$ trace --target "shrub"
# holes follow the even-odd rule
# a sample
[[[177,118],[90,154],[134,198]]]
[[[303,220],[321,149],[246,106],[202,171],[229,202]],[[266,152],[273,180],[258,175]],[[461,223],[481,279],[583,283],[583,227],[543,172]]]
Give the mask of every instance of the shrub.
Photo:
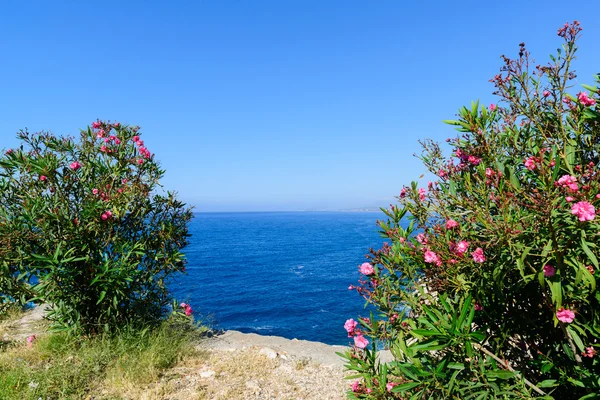
[[[600,390],[600,365],[596,353],[600,345],[600,293],[596,290],[600,223],[594,211],[600,202],[600,120],[598,87],[587,86],[575,96],[568,93],[574,74],[571,68],[581,27],[577,21],[560,28],[558,34],[565,42],[547,65],[533,65],[525,45],[521,43],[517,60],[504,57],[501,72],[492,79],[501,104],[481,108],[478,103],[460,110],[458,120],[445,122],[456,126],[461,135],[448,141],[453,153],[447,158],[439,144],[424,140],[421,160],[435,178],[424,189],[415,182],[401,190],[398,205],[384,211],[390,219],[379,223],[383,234],[392,241],[371,254],[370,262],[360,267],[364,275],[358,290],[377,311],[370,319],[349,320],[345,326],[356,345],[346,354],[349,368],[357,373],[349,398],[441,399],[552,398],[561,399],[598,398]],[[389,347],[395,361],[379,364],[374,353],[381,346]]]
[[[170,192],[162,193],[159,181],[164,172],[140,138],[139,128],[113,123],[97,121],[81,133],[79,142],[69,137],[58,137],[50,133],[31,134],[22,130],[18,136],[22,143],[19,148],[6,151],[0,159],[0,254],[0,291],[3,303],[33,298],[52,307],[49,316],[55,329],[92,334],[101,331],[110,331],[121,325],[156,320],[162,316],[170,302],[167,286],[168,277],[184,270],[184,256],[179,250],[186,245],[187,225],[192,212]]]

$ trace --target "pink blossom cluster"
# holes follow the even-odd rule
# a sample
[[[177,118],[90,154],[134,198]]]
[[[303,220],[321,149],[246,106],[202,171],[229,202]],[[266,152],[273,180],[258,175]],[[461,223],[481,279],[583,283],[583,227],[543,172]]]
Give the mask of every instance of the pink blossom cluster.
[[[439,267],[440,266],[442,265],[442,262],[438,254],[430,250],[426,250],[424,254],[424,261],[427,263],[433,264]]]
[[[476,166],[480,164],[481,160],[481,158],[477,157],[474,155],[470,155],[464,152],[460,149],[457,149],[455,152],[456,157],[457,157],[461,160],[461,164],[459,168],[463,166],[468,163],[469,164]]]
[[[459,226],[458,222],[452,219],[450,219],[446,221],[446,227],[447,229],[451,229],[455,228]]]
[[[527,169],[531,171],[535,170],[537,168],[536,159],[534,156],[530,157],[524,161],[524,164]]]
[[[105,221],[108,219],[112,218],[113,215],[111,211],[109,210],[108,210],[103,213],[102,212],[101,218],[104,222]]]
[[[190,316],[193,312],[193,311],[190,305],[184,302],[183,301],[180,305],[180,308],[184,309],[184,312],[186,316]]]
[[[555,186],[559,186],[567,189],[572,192],[576,192],[580,189],[579,188],[576,177],[569,175],[563,175],[556,183],[555,181]]]
[[[82,166],[78,161],[73,161],[75,162],[70,163],[70,165],[69,165],[71,170],[75,171],[79,170]]]
[[[475,251],[471,253],[473,260],[478,263],[482,263],[486,261],[486,259],[482,248],[478,247]]]
[[[557,319],[562,322],[565,323],[571,323],[573,322],[575,317],[575,313],[569,309],[565,309],[561,307],[557,310],[556,315]]]
[[[587,107],[595,105],[596,101],[593,99],[588,97],[588,94],[585,92],[579,92],[577,96],[580,103],[585,106]]]
[[[594,220],[595,216],[595,207],[587,201],[581,201],[572,205],[572,214],[578,217],[579,221],[583,222],[588,221]]]
[[[363,393],[368,394],[372,392],[372,390],[373,389],[364,387],[357,379],[353,384],[352,383],[351,389],[353,393]]]
[[[350,319],[345,322],[344,327],[348,334],[348,337],[353,337],[354,343],[356,347],[362,349],[366,348],[369,342],[363,335],[359,328],[357,329],[358,324],[354,319]]]
[[[138,150],[140,154],[143,158],[147,159],[151,158],[151,154],[149,150],[144,146],[144,143],[137,135],[132,138],[135,144],[138,148]],[[143,163],[143,159],[139,158],[137,162],[139,163],[137,164],[141,164]]]
[[[564,38],[571,39],[576,37],[582,29],[579,22],[575,19],[572,24],[566,23],[565,22],[564,26],[558,29],[557,35]]]

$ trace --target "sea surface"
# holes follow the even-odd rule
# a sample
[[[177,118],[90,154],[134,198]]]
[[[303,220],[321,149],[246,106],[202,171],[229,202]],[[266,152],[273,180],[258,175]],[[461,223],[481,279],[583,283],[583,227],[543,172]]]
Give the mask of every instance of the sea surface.
[[[348,290],[349,285],[356,284],[359,277],[358,265],[366,261],[365,256],[371,248],[378,248],[384,243],[377,230],[376,220],[384,218],[384,214],[376,212],[257,212],[253,213],[196,213],[189,226],[190,237],[189,244],[184,250],[188,260],[186,275],[173,282],[172,288],[177,300],[189,302],[199,318],[208,318],[214,328],[227,329],[323,342],[329,344],[348,344],[348,338],[342,324],[348,319],[369,315],[364,306],[364,300],[354,291]]]

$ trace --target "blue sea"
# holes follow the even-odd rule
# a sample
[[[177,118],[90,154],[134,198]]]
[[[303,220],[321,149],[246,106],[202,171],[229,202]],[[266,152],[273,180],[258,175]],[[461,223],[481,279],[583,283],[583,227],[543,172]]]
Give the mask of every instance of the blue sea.
[[[348,344],[348,338],[342,324],[348,319],[369,315],[364,306],[364,300],[354,291],[348,290],[349,285],[356,284],[359,277],[358,265],[366,261],[365,256],[371,248],[378,248],[384,243],[377,230],[376,220],[385,218],[381,212],[257,212],[253,213],[196,213],[189,226],[191,237],[184,251],[188,259],[187,274],[173,283],[172,288],[177,300],[191,303],[196,315],[210,318],[215,329],[228,329],[316,341],[332,344]]]

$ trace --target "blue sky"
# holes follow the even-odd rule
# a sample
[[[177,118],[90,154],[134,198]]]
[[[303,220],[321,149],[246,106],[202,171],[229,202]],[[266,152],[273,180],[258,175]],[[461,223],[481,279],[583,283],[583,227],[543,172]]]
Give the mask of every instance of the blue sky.
[[[144,141],[167,171],[163,184],[200,211],[292,210],[312,208],[329,209],[388,205],[401,187],[425,172],[413,154],[419,152],[418,139],[429,138],[441,141],[455,133],[440,121],[453,118],[460,106],[478,98],[485,103],[495,102],[489,80],[499,71],[501,54],[515,56],[522,40],[539,63],[561,44],[555,30],[567,21],[580,20],[584,29],[576,68],[579,83],[592,83],[594,73],[600,72],[600,3],[591,1],[566,3],[562,1],[375,1],[212,1],[107,1],[97,2],[55,1],[5,1],[0,6],[0,111],[0,147],[16,146],[15,132],[26,127],[33,131],[47,129],[59,134],[74,134],[98,117],[141,126]]]

